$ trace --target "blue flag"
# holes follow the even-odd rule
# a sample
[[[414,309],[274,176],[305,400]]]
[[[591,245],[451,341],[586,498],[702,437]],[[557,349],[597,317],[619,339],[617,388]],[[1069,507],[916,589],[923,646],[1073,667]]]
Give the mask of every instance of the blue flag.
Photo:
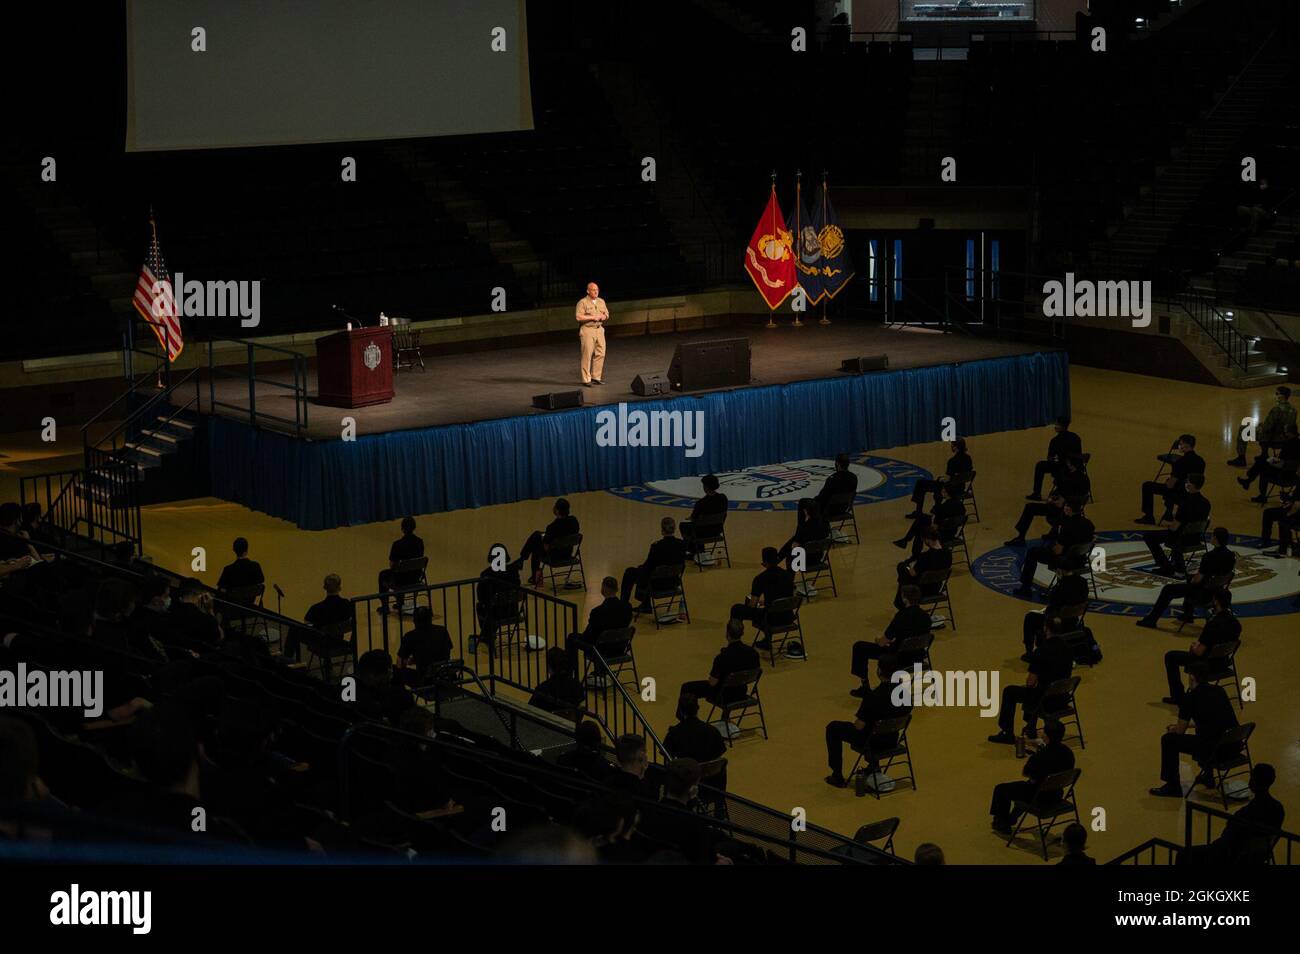
[[[797,221],[790,223],[796,252],[796,274],[799,285],[804,289],[808,304],[817,304],[825,294],[822,277],[823,259],[818,236],[818,230],[812,218],[808,216],[800,190],[796,194],[795,209]]]
[[[854,276],[853,266],[848,255],[844,233],[838,225],[824,181],[819,190],[817,200],[812,211],[812,224],[815,231],[820,257],[820,266],[818,272],[821,288],[827,298],[834,298]],[[801,268],[800,279],[802,283],[803,277]]]

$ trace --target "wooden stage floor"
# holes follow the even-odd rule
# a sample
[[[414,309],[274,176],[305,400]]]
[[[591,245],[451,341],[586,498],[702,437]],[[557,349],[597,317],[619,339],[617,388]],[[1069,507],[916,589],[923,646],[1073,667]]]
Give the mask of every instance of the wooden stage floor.
[[[604,404],[640,400],[630,389],[632,379],[641,372],[666,371],[677,343],[746,336],[751,340],[753,387],[839,376],[843,358],[887,353],[891,370],[970,361],[1037,351],[1038,347],[963,335],[887,329],[877,324],[839,323],[824,327],[812,322],[801,328],[725,327],[703,331],[634,336],[609,336],[604,386],[583,389],[586,404]],[[361,435],[505,418],[537,413],[530,404],[533,395],[580,388],[577,335],[572,340],[485,351],[425,355],[426,371],[400,371],[395,378],[396,397],[388,404],[356,409],[335,408],[315,403],[316,381],[314,370],[309,373],[309,438],[320,440],[339,438],[341,417],[354,417]],[[293,420],[295,411],[288,390],[261,385],[256,396],[258,411]],[[247,407],[247,383],[241,380],[224,379],[215,383],[217,401]],[[271,380],[290,381],[289,371],[259,373]],[[202,390],[203,411],[208,411],[208,391]]]

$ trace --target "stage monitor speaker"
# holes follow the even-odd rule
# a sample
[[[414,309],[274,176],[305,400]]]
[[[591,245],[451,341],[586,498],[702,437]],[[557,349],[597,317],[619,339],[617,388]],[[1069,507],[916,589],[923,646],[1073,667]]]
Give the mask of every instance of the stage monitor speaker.
[[[685,391],[706,389],[748,384],[750,380],[751,358],[748,338],[734,338],[678,344],[668,372],[668,379],[673,387]]]
[[[670,389],[670,382],[667,374],[663,372],[652,372],[637,375],[633,380],[631,386],[632,392],[639,396],[650,396],[665,393]]]
[[[889,360],[887,354],[867,356],[844,359],[841,364],[841,371],[849,373],[860,373],[872,371],[886,370],[889,366]]]
[[[573,391],[555,392],[533,396],[533,407],[540,409],[549,410],[572,408],[583,406],[583,392],[579,390]]]

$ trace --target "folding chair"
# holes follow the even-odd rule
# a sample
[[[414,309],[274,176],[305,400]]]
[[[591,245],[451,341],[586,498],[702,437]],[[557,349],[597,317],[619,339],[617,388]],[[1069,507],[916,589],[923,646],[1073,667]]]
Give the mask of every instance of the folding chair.
[[[831,563],[831,555],[832,542],[831,538],[817,541],[811,541],[804,545],[805,557],[804,569],[800,570],[797,591],[806,599],[812,599],[817,593],[816,585],[824,576],[829,578],[832,596],[838,596]]]
[[[1176,552],[1182,555],[1187,574],[1194,574],[1200,560],[1208,551],[1206,538],[1210,520],[1201,520],[1188,523],[1180,527],[1178,534],[1168,545],[1171,555]],[[1195,565],[1191,559],[1192,555],[1196,557]]]
[[[954,631],[956,630],[955,615],[950,599],[948,583],[952,567],[946,569],[926,571],[917,578],[916,583],[922,593],[918,605],[934,619],[937,624],[936,628],[941,627],[945,622],[951,624]],[[947,610],[947,616],[936,616],[936,611],[941,607]]]
[[[1235,656],[1241,645],[1241,640],[1215,644],[1200,660],[1209,669],[1203,680],[1216,685],[1231,680],[1236,695],[1232,697],[1238,704],[1239,708],[1244,710],[1244,702],[1242,698],[1238,673],[1235,664]]]
[[[652,568],[647,585],[647,596],[657,629],[664,625],[678,622],[684,616],[688,625],[690,621],[689,611],[684,587],[685,563],[668,566],[663,566]]]
[[[963,554],[963,562],[969,567],[971,562],[970,555],[964,532],[965,527],[970,518],[970,514],[964,514],[959,517],[950,518],[939,525],[939,531],[941,543],[954,556],[952,565],[956,566],[956,553],[959,546]]]
[[[974,482],[978,472],[973,470],[965,473],[953,475],[952,480],[961,482],[964,489],[959,499],[970,508],[976,521],[980,520],[978,505],[974,489]]]
[[[1181,456],[1177,453],[1179,441],[1176,437],[1170,446],[1169,451],[1165,453],[1156,455],[1156,459],[1158,462],[1158,468],[1151,482],[1159,483],[1165,474],[1166,467],[1172,468],[1172,464]]]
[[[580,533],[553,540],[542,562],[542,566],[554,594],[562,584],[565,589],[586,589],[587,585],[581,555],[581,545],[584,536]],[[556,555],[556,551],[570,551],[567,557]],[[577,580],[573,580],[576,572]]]
[[[264,617],[251,613],[242,612],[235,607],[254,607],[261,608],[265,589],[265,582],[242,587],[233,587],[221,592],[221,598],[233,605],[223,613],[223,622],[230,627],[237,627],[241,633],[248,634],[250,627],[255,635],[258,625],[262,627],[263,635],[269,640],[269,628]]]
[[[925,670],[933,670],[931,651],[935,638],[932,632],[927,632],[919,635],[908,637],[900,641],[894,654],[899,664],[909,668],[917,662],[921,662]]]
[[[1074,791],[1082,769],[1074,768],[1047,776],[1039,782],[1033,795],[1025,801],[1013,801],[1012,810],[1019,813],[1017,822],[1007,841],[1007,846],[1011,845],[1024,826],[1026,818],[1033,817],[1044,859],[1048,859],[1047,844],[1047,835],[1056,826],[1080,822]]]
[[[696,549],[694,560],[701,573],[706,565],[716,564],[719,559],[719,553],[729,569],[731,564],[725,531],[726,511],[712,514],[706,514],[691,522],[691,537]]]
[[[1184,599],[1185,612],[1194,619],[1197,608],[1209,609],[1213,604],[1213,594],[1221,589],[1228,588],[1236,573],[1230,573],[1204,578],[1199,586],[1192,589]],[[1177,632],[1181,633],[1183,629],[1190,620],[1180,618]]]
[[[849,543],[858,544],[860,540],[854,507],[856,494],[852,493],[833,494],[827,501],[824,511],[824,517],[829,521],[832,540],[837,543]],[[851,536],[843,531],[845,527],[851,527],[852,532]]]
[[[894,847],[894,836],[900,824],[900,819],[896,816],[876,822],[861,826],[855,834],[853,839],[855,843],[867,845],[882,841],[881,849],[891,854],[895,854]]]
[[[1244,776],[1249,777],[1253,770],[1253,765],[1249,748],[1249,740],[1256,726],[1255,722],[1247,722],[1224,731],[1214,744],[1211,760],[1201,767],[1211,773],[1225,809],[1230,806],[1226,786],[1227,780]]]
[[[778,648],[783,648],[788,641],[796,636],[804,652],[803,661],[808,661],[808,652],[806,638],[802,629],[799,610],[803,598],[797,594],[792,597],[774,600],[770,606],[765,606],[763,618],[756,626],[755,643],[765,637],[768,641],[768,650],[771,663],[774,667]]]
[[[593,643],[588,646],[589,651],[599,655],[616,680],[623,685],[630,686],[639,694],[641,686],[633,649],[634,625],[605,631],[597,635]],[[594,672],[592,662],[588,655],[585,664],[582,683],[588,688],[602,691],[608,688],[603,674]],[[633,675],[633,682],[627,683],[622,680],[622,673],[630,668]]]
[[[769,739],[759,688],[762,669],[733,673],[723,678],[717,687],[706,722],[713,724],[720,730],[730,749],[736,736],[743,730],[741,723],[747,714],[756,709],[764,739]],[[721,702],[729,689],[744,689],[745,697],[729,702]],[[721,713],[720,725],[715,724],[713,718],[716,711]],[[733,723],[732,716],[736,713],[740,714]]]
[[[878,774],[888,774],[888,769],[897,764],[906,764],[907,778],[914,792],[917,786],[907,736],[911,713],[901,716],[876,722],[867,740],[860,746],[854,744],[853,749],[859,754],[850,773],[851,779],[856,777],[855,792],[860,795],[870,791],[879,800],[881,793],[878,786],[871,784],[871,780]],[[865,760],[867,764],[865,769],[858,771]],[[897,790],[896,782],[891,792]]]
[[[1063,727],[1074,726],[1081,748],[1086,748],[1079,715],[1076,697],[1077,690],[1082,678],[1076,674],[1046,685],[1036,705],[1030,708],[1030,714],[1036,715],[1041,721],[1052,720],[1062,723]]]
[[[414,613],[417,588],[428,584],[426,575],[428,560],[426,556],[399,561],[392,567],[390,576],[393,586],[392,591],[396,615],[401,619]]]
[[[1097,546],[1094,540],[1072,546],[1065,551],[1056,562],[1053,579],[1049,585],[1049,591],[1054,588],[1061,578],[1065,576],[1075,575],[1084,577],[1091,586],[1094,599],[1098,599],[1098,586],[1092,567],[1092,555]]]
[[[340,680],[352,671],[352,664],[355,658],[354,635],[354,623],[351,619],[321,626],[319,638],[316,634],[307,634],[301,642],[308,648],[307,672],[311,671],[313,662],[319,660],[320,678],[327,683],[333,683],[333,661],[341,658],[345,661],[338,674]]]

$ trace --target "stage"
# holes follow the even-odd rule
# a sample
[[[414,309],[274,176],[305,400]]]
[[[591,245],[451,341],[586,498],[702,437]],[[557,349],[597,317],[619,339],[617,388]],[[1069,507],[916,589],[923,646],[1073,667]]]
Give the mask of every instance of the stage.
[[[955,418],[960,433],[969,435],[1043,425],[1069,410],[1068,362],[1065,352],[970,336],[887,329],[853,323],[820,326],[813,322],[801,328],[726,327],[691,333],[609,337],[604,387],[580,388],[577,338],[527,347],[425,356],[427,370],[398,373],[391,404],[350,410],[311,404],[308,440],[250,426],[247,420],[204,415],[211,493],[314,530],[400,518],[404,516],[497,504],[778,462],[939,440],[944,417]],[[676,345],[685,341],[740,336],[751,339],[753,380],[748,386],[639,398],[630,393],[630,382],[637,373],[666,370]],[[603,406],[622,402],[646,412],[691,414],[702,432],[699,447],[611,445],[597,438]],[[587,406],[564,411],[535,411],[529,404],[536,393],[581,389]],[[843,358],[883,353],[890,355],[890,370],[850,376],[837,370]],[[259,393],[258,410],[293,418],[289,397],[265,398]],[[342,418],[356,419],[356,440],[341,440]],[[218,391],[217,400],[236,402],[237,381]]]
[[[1034,347],[955,334],[883,329],[881,325],[856,322],[820,326],[813,320],[795,329],[786,324],[775,329],[754,326],[729,326],[672,334],[634,335],[608,335],[604,387],[581,388],[579,373],[579,349],[576,329],[571,339],[528,346],[443,354],[425,353],[426,371],[400,371],[394,375],[395,396],[389,404],[352,409],[317,404],[315,371],[309,372],[309,440],[337,440],[343,416],[355,419],[358,436],[556,412],[532,410],[531,396],[547,392],[582,390],[585,405],[641,401],[629,388],[637,373],[667,370],[677,343],[747,336],[751,343],[753,387],[842,376],[838,369],[843,358],[887,353],[893,370],[1029,353]],[[293,399],[284,389],[258,388],[258,412],[294,419]],[[245,381],[224,379],[215,383],[217,401],[246,407],[248,395]],[[290,381],[290,372],[258,372],[268,380]],[[208,395],[205,388],[200,397],[206,412]]]

